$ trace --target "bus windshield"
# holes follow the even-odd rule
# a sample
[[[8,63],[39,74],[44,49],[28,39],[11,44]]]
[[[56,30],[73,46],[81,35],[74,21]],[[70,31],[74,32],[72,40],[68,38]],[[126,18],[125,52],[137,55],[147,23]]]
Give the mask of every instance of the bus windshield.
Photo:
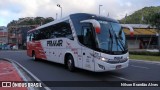
[[[101,29],[100,33],[98,33],[96,34],[97,38],[98,45],[100,50],[112,52],[124,52],[128,49],[127,48],[126,42],[125,35],[120,24],[118,23],[112,22],[102,21],[98,21],[100,24],[100,29]]]

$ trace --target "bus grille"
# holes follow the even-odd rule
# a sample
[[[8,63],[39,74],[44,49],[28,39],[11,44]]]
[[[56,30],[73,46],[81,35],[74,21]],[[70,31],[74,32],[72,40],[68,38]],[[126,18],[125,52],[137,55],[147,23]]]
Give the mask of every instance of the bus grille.
[[[125,58],[127,59],[120,59],[116,60],[114,59],[110,59],[106,62],[112,64],[123,63],[127,61],[129,59]]]

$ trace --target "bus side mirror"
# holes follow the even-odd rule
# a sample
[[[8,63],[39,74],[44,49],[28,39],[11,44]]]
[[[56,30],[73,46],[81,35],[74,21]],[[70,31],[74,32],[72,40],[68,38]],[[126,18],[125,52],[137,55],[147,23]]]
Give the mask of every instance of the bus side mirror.
[[[81,21],[79,22],[83,23],[91,23],[92,24],[94,28],[96,33],[99,34],[100,34],[101,31],[100,30],[101,26],[100,28],[100,24],[97,20],[93,19],[90,19]]]
[[[95,32],[98,34],[100,34],[101,31],[99,27],[95,27]]]
[[[133,37],[134,35],[134,31],[133,27],[125,25],[122,25],[123,28],[128,28],[130,31],[130,36]]]

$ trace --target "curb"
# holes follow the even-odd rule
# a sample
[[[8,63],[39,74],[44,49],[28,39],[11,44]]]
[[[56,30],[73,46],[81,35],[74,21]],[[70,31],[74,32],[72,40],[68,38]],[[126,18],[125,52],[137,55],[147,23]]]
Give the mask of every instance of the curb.
[[[33,88],[32,86],[32,88],[28,87],[28,90],[52,90],[46,86],[43,82],[42,83],[40,79],[39,79],[24,67],[22,65],[15,61],[11,59],[5,58],[0,58],[2,60],[8,61],[12,63],[12,64],[15,68],[23,80],[24,81],[35,81],[42,84],[43,87],[40,87],[36,88],[38,87]]]

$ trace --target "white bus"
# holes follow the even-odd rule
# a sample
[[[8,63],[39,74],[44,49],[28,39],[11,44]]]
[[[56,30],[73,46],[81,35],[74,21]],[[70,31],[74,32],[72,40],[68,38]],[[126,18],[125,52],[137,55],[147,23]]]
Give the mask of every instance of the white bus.
[[[91,14],[79,13],[75,14],[72,14],[67,17],[63,18],[62,19],[53,21],[44,25],[38,27],[32,30],[28,31],[27,36],[27,55],[31,57],[36,60],[36,59],[40,59],[52,61],[58,63],[65,64],[65,66],[67,66],[70,71],[74,71],[76,69],[74,68],[79,68],[91,71],[98,72],[102,72],[111,70],[115,70],[125,68],[128,66],[129,60],[129,56],[125,35],[122,27],[117,21],[113,19],[95,15]]]

